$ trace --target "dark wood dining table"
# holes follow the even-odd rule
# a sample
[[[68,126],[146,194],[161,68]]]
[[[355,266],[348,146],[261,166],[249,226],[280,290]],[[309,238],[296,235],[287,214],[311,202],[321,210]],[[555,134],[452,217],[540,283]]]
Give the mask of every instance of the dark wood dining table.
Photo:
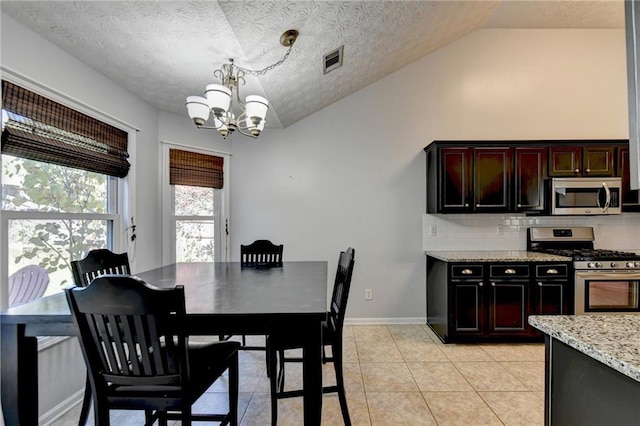
[[[276,331],[300,335],[304,340],[303,357],[304,425],[320,425],[322,409],[321,323],[326,320],[327,304],[327,261],[304,261],[300,262],[285,262],[281,268],[244,268],[238,262],[216,263],[177,263],[136,274],[140,278],[159,287],[170,287],[179,284],[184,286],[189,333],[193,335],[247,334],[269,334]],[[7,425],[38,425],[37,336],[76,336],[72,318],[63,292],[7,309],[0,313],[0,345],[1,355],[0,362],[2,411]]]

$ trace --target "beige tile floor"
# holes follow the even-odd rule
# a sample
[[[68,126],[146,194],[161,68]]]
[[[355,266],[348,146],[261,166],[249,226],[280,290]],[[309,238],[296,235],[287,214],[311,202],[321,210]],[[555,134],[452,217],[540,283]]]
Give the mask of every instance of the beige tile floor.
[[[344,336],[345,379],[349,409],[353,425],[408,425],[543,425],[544,367],[544,344],[442,344],[426,325],[407,325],[346,326]],[[270,399],[263,352],[243,351],[240,355],[240,392],[239,409],[242,426],[262,426],[270,424]],[[194,408],[196,412],[203,409],[224,411],[226,400],[226,384],[222,378],[198,402]],[[279,425],[302,425],[302,398],[279,400]],[[322,425],[343,425],[337,398],[334,394],[324,395]],[[129,412],[112,412],[112,425],[143,424],[143,416]],[[301,383],[300,365],[287,365],[286,388],[293,389]],[[54,424],[59,425],[76,425],[79,412],[78,406]],[[325,383],[334,382],[332,365],[325,365]]]

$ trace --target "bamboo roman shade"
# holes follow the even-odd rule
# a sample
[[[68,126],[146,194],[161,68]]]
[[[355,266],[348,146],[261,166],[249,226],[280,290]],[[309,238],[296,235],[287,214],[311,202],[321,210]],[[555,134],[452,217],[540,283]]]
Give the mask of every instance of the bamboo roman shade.
[[[126,132],[7,81],[2,81],[2,108],[8,119],[2,132],[1,152],[16,156],[120,177],[126,176],[130,167],[127,148],[128,136]]]
[[[170,149],[170,185],[183,185],[190,186],[207,187],[219,189],[223,188],[223,167],[224,159],[221,157],[205,154],[175,149]]]

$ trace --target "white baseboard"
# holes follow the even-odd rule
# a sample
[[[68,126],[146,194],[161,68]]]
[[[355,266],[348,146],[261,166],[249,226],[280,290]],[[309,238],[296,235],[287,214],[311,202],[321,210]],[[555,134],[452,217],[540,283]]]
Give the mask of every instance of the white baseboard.
[[[406,318],[345,318],[345,325],[381,325],[404,324],[426,324],[426,317],[414,317]]]
[[[40,416],[38,423],[39,425],[48,426],[53,425],[60,418],[65,415],[71,410],[78,405],[82,403],[83,398],[84,394],[84,388],[73,394],[68,398],[64,400],[59,404],[54,407],[50,410]]]

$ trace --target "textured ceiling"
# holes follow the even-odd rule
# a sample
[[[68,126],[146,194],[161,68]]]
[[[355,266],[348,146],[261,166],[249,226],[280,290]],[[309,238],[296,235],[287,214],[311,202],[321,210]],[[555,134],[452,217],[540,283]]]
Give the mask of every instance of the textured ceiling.
[[[271,101],[266,127],[285,127],[479,28],[624,28],[624,0],[466,1],[109,1],[1,1],[0,5],[3,11],[83,62],[89,65],[158,109],[187,116],[183,101],[187,95],[201,95],[207,83],[217,82],[212,73],[231,57],[238,66],[259,70],[281,59],[287,49],[279,44],[279,36],[287,29],[297,29],[300,33],[289,58],[284,64],[258,77],[249,76],[241,94],[261,94]],[[344,44],[344,61],[342,67],[323,76],[323,55]]]

